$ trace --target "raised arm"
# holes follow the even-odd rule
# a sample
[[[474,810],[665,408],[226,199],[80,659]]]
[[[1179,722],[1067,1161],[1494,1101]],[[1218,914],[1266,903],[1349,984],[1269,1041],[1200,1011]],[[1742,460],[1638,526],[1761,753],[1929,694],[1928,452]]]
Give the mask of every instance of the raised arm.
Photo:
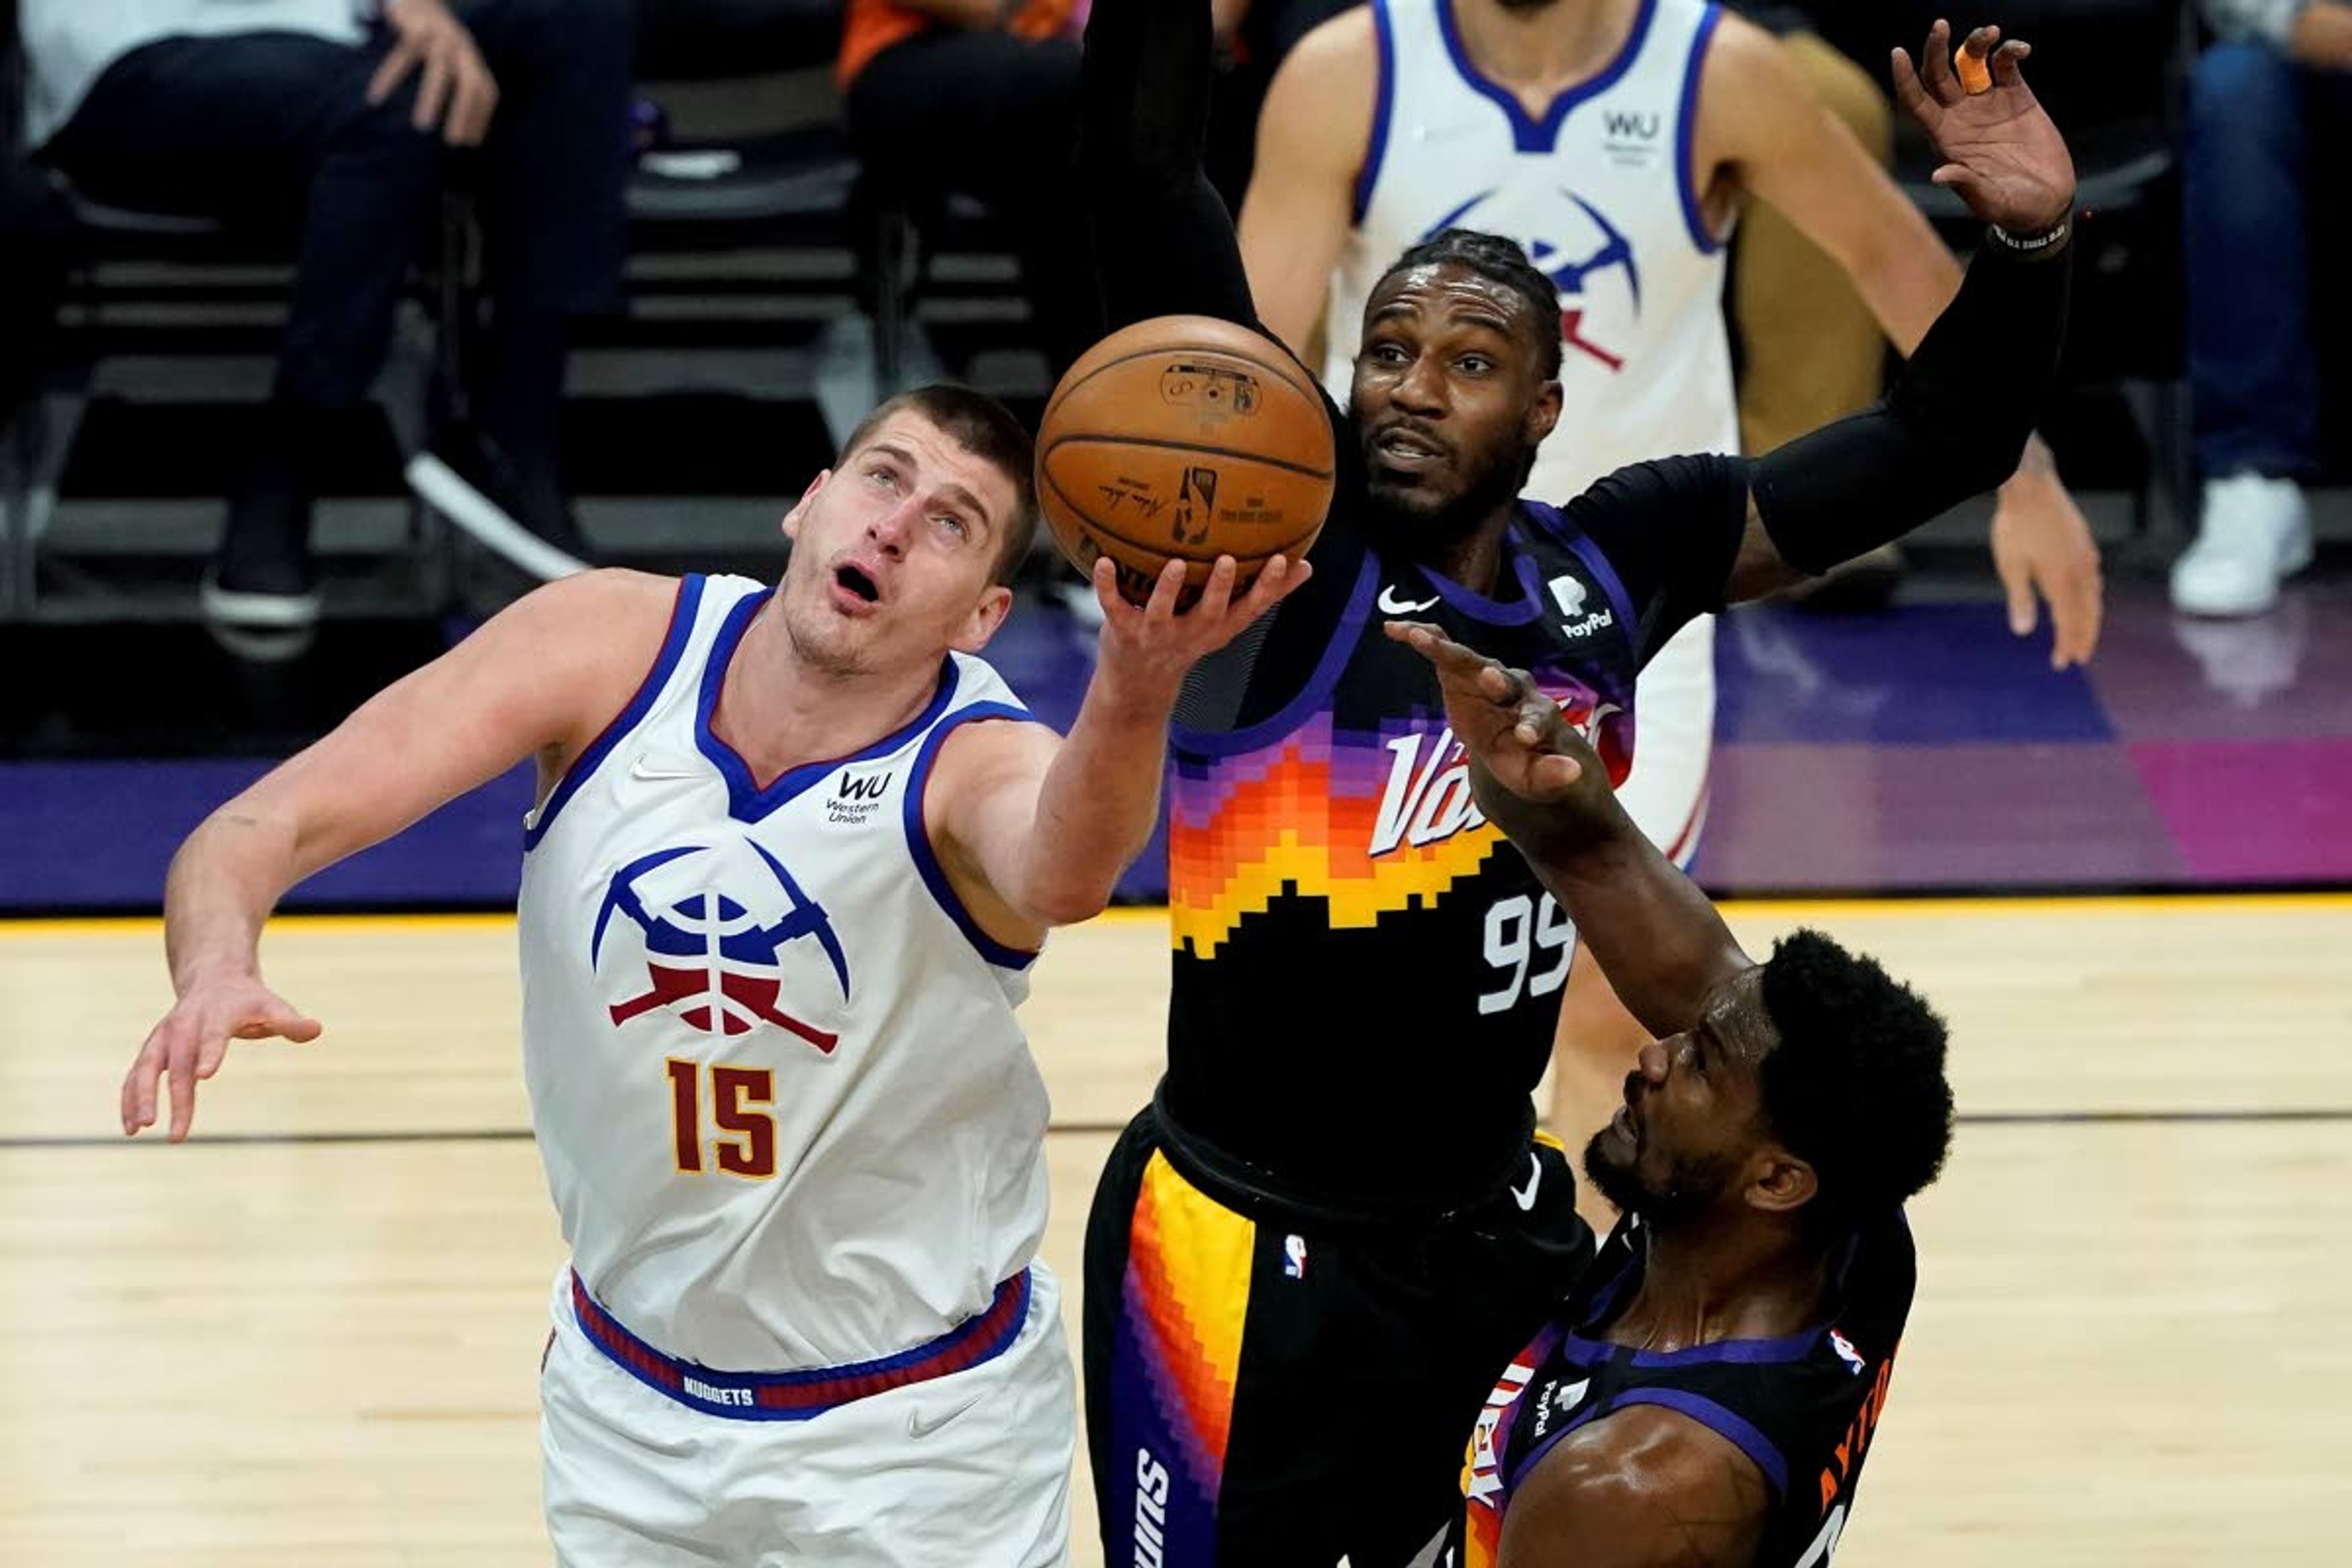
[[[982,724],[960,729],[944,746],[923,808],[951,883],[986,932],[1010,947],[1033,948],[1048,927],[1084,921],[1103,909],[1119,876],[1147,843],[1156,823],[1169,719],[1185,674],[1200,658],[1219,648],[1308,579],[1312,568],[1276,557],[1241,600],[1232,599],[1236,563],[1222,556],[1195,605],[1180,615],[1174,609],[1186,575],[1182,562],[1169,563],[1148,605],[1139,609],[1118,597],[1111,561],[1097,561],[1094,582],[1105,616],[1097,666],[1068,737],[1058,740],[1037,725]]]
[[[184,1139],[192,1122],[195,1082],[217,1071],[231,1038],[315,1038],[320,1027],[268,991],[260,981],[257,944],[276,900],[303,879],[397,832],[436,807],[539,753],[549,775],[561,772],[626,702],[659,648],[677,585],[639,573],[601,572],[562,580],[527,595],[438,658],[377,694],[325,737],[275,769],[205,818],[176,852],[165,885],[166,953],[177,1003],[144,1042],[123,1084],[121,1118],[127,1135],[154,1123],[159,1079],[170,1076],[172,1141]]]
[[[2020,75],[2024,46],[2005,42],[1990,52],[1992,88],[1970,96],[1953,69],[1947,25],[1937,23],[1917,71],[1901,50],[1895,56],[1897,93],[1927,131],[1945,161],[1934,178],[1957,190],[1991,229],[1951,302],[1940,312],[1881,405],[1775,448],[1753,463],[1749,522],[1724,595],[1730,601],[1759,596],[1894,540],[1969,496],[1992,489],[2012,473],[2056,378],[2071,284],[2074,170],[2064,144]],[[1971,38],[1979,51],[1995,36],[1988,28]]]
[[[1110,330],[1164,314],[1205,314],[1255,327],[1258,326],[1231,217],[1202,171],[1202,158],[1212,87],[1213,23],[1209,0],[1097,0],[1087,19],[1082,79],[1079,174],[1093,234],[1095,258]]]
[[[1752,24],[1727,15],[1717,30],[1703,68],[1699,140],[1703,157],[1729,166],[1741,188],[1775,208],[1842,268],[1900,353],[1910,355],[1958,289],[1961,270],[1925,219],[1842,122],[1826,110],[1783,44]],[[2037,623],[2037,590],[2051,605],[2054,666],[2086,661],[2097,641],[2102,605],[2098,553],[2086,522],[2065,489],[2046,445],[2032,437],[2019,468],[2000,484],[1990,534],[1995,563],[2007,592],[2013,632],[2026,636]]]
[[[1512,842],[1577,927],[1580,939],[1642,1026],[1662,1038],[1695,1026],[1705,1000],[1719,984],[1751,963],[1707,899],[1634,825],[1616,799],[1598,756],[1525,675],[1474,652],[1424,624],[1391,621],[1387,633],[1420,651],[1436,670],[1451,725],[1466,751],[1476,805]]]
[[[1326,305],[1331,276],[1353,222],[1355,191],[1371,129],[1380,66],[1371,10],[1360,5],[1323,24],[1306,36],[1278,67],[1260,112],[1253,174],[1239,218],[1240,244],[1251,289],[1266,328],[1303,359]]]

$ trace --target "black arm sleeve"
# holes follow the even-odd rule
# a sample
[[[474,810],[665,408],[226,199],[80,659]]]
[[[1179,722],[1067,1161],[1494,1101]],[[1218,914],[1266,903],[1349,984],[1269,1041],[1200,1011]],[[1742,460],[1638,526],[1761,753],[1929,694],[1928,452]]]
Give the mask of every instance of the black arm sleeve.
[[[1264,331],[1256,318],[1232,220],[1202,168],[1213,79],[1212,20],[1208,0],[1099,0],[1090,14],[1084,39],[1079,166],[1108,324],[1112,330],[1166,313],[1208,315]]]
[[[2011,476],[2055,384],[2070,296],[2073,245],[2070,238],[2053,254],[2018,255],[1990,239],[1979,249],[1953,300],[1937,320],[1881,405],[1789,442],[1754,461],[1752,483],[1756,511],[1779,554],[1790,565],[1814,574],[1902,536],[1967,498],[1997,487]]]

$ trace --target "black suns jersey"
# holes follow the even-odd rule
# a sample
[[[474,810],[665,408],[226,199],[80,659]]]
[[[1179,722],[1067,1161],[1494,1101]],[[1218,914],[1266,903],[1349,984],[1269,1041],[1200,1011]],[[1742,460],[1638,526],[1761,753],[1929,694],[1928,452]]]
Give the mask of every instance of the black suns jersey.
[[[1561,507],[1522,503],[1490,593],[1481,594],[1375,547],[1362,533],[1361,465],[1336,410],[1341,472],[1329,521],[1310,555],[1316,576],[1270,616],[1193,672],[1171,732],[1169,848],[1173,973],[1169,1068],[1159,1102],[1170,1131],[1276,1196],[1347,1211],[1456,1205],[1495,1190],[1524,1169],[1534,1089],[1547,1059],[1576,936],[1521,858],[1475,807],[1464,752],[1447,724],[1434,673],[1420,655],[1383,634],[1390,618],[1429,620],[1475,649],[1531,671],[1622,778],[1635,754],[1634,678],[1650,653],[1693,615],[1717,606],[1747,512],[1746,465],[1730,458],[1674,458],[1622,470]]]
[[[1906,1222],[1897,1210],[1864,1225],[1848,1239],[1834,1272],[1828,1309],[1820,1325],[1780,1339],[1724,1341],[1666,1352],[1647,1352],[1605,1341],[1606,1325],[1639,1287],[1643,1254],[1637,1226],[1621,1225],[1605,1244],[1559,1317],[1502,1373],[1473,1434],[1465,1470],[1465,1510],[1457,1563],[1464,1568],[1494,1568],[1511,1493],[1564,1436],[1629,1405],[1646,1404],[1669,1408],[1706,1426],[1737,1447],[1760,1472],[1770,1494],[1770,1512],[1751,1568],[1826,1568],[1850,1514],[1866,1454],[1887,1400],[1895,1353],[1914,1296],[1916,1258]]]

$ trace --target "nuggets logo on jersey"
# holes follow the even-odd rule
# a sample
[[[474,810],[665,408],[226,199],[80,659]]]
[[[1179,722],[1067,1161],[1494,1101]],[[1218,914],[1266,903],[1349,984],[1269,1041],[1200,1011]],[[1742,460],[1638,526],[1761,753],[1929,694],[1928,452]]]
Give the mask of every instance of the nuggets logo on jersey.
[[[1484,192],[1444,215],[1421,237],[1426,240],[1447,227],[1459,226],[1502,235],[1517,240],[1561,293],[1561,337],[1566,353],[1588,356],[1613,374],[1623,370],[1634,322],[1641,313],[1641,272],[1633,241],[1596,205],[1562,185],[1541,193],[1540,200],[1519,200],[1507,192]]]
[[[735,846],[680,846],[645,855],[613,872],[591,936],[591,963],[625,983],[627,994],[607,1008],[615,1027],[656,1008],[666,1009],[693,1028],[720,1037],[746,1034],[762,1023],[780,1026],[829,1054],[839,1037],[784,1008],[785,950],[803,941],[821,952],[845,1004],[851,982],[845,953],[827,915],[764,846],[745,837]],[[642,933],[642,958],[605,964],[607,935],[617,929],[614,915]]]

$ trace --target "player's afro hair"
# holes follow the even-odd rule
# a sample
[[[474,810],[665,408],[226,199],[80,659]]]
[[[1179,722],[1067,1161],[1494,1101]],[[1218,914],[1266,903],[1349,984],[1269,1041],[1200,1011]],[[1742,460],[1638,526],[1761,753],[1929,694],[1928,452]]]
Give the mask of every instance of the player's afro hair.
[[[1780,941],[1762,971],[1761,997],[1780,1038],[1759,1066],[1763,1111],[1779,1141],[1816,1170],[1821,1218],[1833,1221],[1900,1205],[1937,1177],[1949,1147],[1955,1107],[1946,1075],[1947,1025],[1916,993],[1890,977],[1875,960],[1850,952],[1820,931],[1803,929]]]
[[[1557,286],[1551,279],[1532,264],[1524,249],[1513,240],[1486,232],[1449,226],[1405,251],[1382,276],[1373,292],[1404,270],[1427,265],[1452,265],[1467,268],[1517,293],[1529,307],[1542,380],[1557,379],[1561,367],[1560,302]]]

